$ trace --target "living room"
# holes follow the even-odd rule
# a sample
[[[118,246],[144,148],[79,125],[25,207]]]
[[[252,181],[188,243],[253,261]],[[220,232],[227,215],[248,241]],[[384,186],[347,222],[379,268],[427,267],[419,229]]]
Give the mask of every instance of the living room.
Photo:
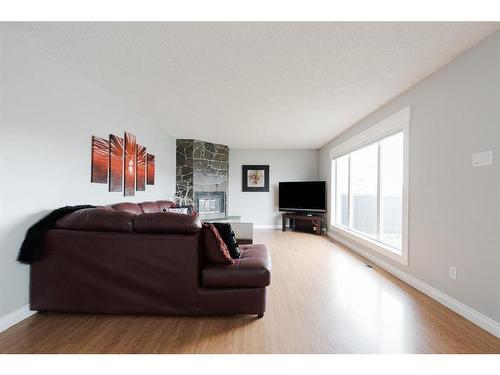
[[[496,157],[500,151],[500,23],[496,19],[426,22],[110,22],[37,22],[19,18],[0,21],[0,190],[0,354],[493,354],[497,365],[500,352],[499,166]]]

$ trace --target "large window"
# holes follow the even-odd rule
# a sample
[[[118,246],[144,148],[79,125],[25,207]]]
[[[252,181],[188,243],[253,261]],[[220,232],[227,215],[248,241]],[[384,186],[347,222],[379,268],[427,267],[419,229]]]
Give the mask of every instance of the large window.
[[[407,175],[407,144],[409,124],[409,109],[404,113],[398,113],[380,124],[363,138],[363,134],[346,145],[342,145],[332,151],[332,197],[331,224],[336,231],[352,240],[357,240],[370,247],[404,263],[407,263],[407,196],[405,179]]]

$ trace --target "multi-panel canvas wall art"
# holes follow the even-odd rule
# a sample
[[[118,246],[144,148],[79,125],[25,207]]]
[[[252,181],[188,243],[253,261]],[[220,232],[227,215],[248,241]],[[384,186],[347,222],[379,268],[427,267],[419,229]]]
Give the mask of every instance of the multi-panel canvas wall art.
[[[136,191],[146,191],[146,185],[154,185],[155,177],[155,156],[146,153],[146,147],[137,143],[136,136],[125,131],[123,138],[110,134],[109,141],[100,137],[92,136],[91,175],[91,182],[96,183],[108,183],[110,192],[124,192],[124,196],[134,196]]]
[[[124,196],[135,196],[136,168],[136,137],[129,133],[125,132],[125,144],[124,151],[125,149],[124,164]]]
[[[146,147],[141,145],[137,144],[136,159],[136,191],[145,191],[146,167]]]
[[[150,185],[154,185],[155,181],[155,156],[151,154],[147,153],[147,184]]]
[[[123,144],[123,138],[118,137],[114,135],[110,135],[109,138],[109,192],[121,192],[123,184],[122,185],[123,173],[123,157],[124,153]]]
[[[108,183],[108,166],[109,148],[109,144],[107,140],[100,137],[92,136],[92,145],[91,174],[91,182],[96,183]]]

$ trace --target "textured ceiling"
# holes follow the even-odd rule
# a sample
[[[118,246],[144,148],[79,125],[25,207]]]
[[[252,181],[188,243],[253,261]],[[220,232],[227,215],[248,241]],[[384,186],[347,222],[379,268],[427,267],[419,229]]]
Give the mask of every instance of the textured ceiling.
[[[95,82],[141,115],[177,138],[196,138],[225,144],[238,148],[317,148],[457,56],[500,27],[500,23],[353,23],[19,23],[11,24],[41,47],[81,75]]]

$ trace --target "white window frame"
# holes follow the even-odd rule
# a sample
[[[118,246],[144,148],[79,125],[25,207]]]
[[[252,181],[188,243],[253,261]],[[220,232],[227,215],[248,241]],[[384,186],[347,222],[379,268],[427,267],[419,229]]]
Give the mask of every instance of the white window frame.
[[[410,107],[408,106],[372,126],[366,130],[359,133],[342,143],[336,146],[330,150],[331,166],[331,172],[330,181],[332,186],[331,191],[332,199],[330,199],[331,205],[330,228],[334,233],[343,237],[352,242],[359,244],[400,263],[407,266],[408,264],[408,249],[409,197],[409,147],[410,125]],[[399,132],[403,132],[403,180],[402,203],[403,212],[402,223],[402,239],[401,254],[397,253],[394,249],[378,241],[375,241],[360,233],[346,227],[334,224],[336,217],[336,209],[335,205],[336,199],[336,172],[333,161],[334,160],[346,154],[350,153],[370,144],[374,143]],[[377,166],[380,170],[380,159]],[[381,181],[379,177],[379,189]],[[349,201],[350,199],[350,188],[349,190]],[[381,220],[378,216],[376,220]],[[376,205],[380,205],[379,201]]]

